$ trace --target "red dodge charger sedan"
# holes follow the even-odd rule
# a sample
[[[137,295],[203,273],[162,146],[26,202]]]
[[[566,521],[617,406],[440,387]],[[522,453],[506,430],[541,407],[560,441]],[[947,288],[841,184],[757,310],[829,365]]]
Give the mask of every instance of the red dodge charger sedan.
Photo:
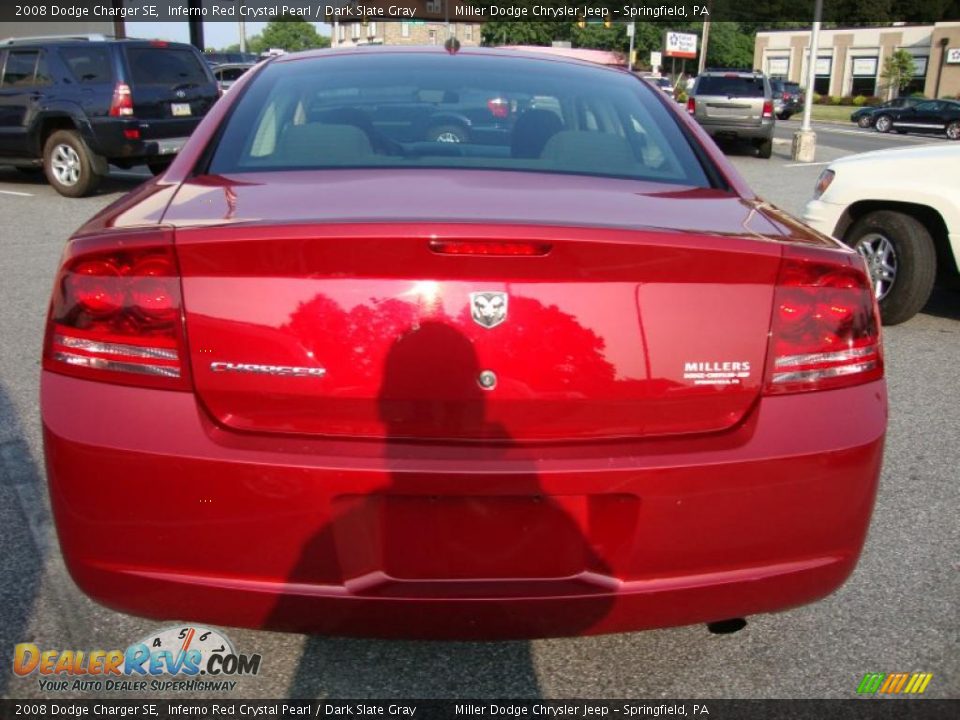
[[[43,354],[42,409],[49,486],[63,555],[78,586],[107,606],[140,615],[317,633],[399,637],[489,638],[601,633],[735,619],[809,603],[839,588],[856,564],[867,531],[881,464],[887,409],[878,310],[860,257],[757,198],[702,131],[655,88],[623,71],[523,51],[419,49],[305,53],[276,58],[253,69],[212,109],[168,171],[105,209],[70,238],[54,285]]]

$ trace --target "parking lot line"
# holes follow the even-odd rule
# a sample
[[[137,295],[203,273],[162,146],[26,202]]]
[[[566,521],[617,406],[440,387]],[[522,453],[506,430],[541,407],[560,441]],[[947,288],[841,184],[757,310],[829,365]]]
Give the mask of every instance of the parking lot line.
[[[16,191],[0,190],[0,194],[10,195],[15,196],[29,197],[33,197],[33,193],[18,192]]]
[[[824,165],[827,165],[834,161],[823,161],[819,162],[812,162],[806,163],[802,162],[785,164],[784,167],[808,167]]]

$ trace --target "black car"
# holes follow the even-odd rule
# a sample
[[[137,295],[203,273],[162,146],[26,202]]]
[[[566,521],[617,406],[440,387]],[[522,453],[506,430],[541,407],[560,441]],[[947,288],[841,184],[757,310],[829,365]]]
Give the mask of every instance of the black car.
[[[926,98],[908,97],[899,97],[876,106],[868,106],[860,107],[851,114],[850,120],[862,128],[868,128],[873,126],[876,119],[884,110],[901,109],[914,106],[922,102],[926,102]]]
[[[945,133],[950,140],[960,140],[960,102],[948,100],[928,100],[909,107],[887,110],[877,114],[874,125],[877,131],[886,133],[892,129],[899,133],[914,132],[922,132]]]
[[[42,169],[53,186],[62,196],[81,197],[93,191],[107,172],[108,162],[123,168],[146,163],[154,173],[163,171],[219,95],[217,84],[201,53],[190,45],[157,41],[60,39],[10,39],[0,45],[0,164],[13,165],[29,173]]]
[[[773,96],[775,109],[778,119],[786,120],[801,110],[803,105],[803,97],[799,83],[790,82],[775,78],[770,80],[771,88]]]

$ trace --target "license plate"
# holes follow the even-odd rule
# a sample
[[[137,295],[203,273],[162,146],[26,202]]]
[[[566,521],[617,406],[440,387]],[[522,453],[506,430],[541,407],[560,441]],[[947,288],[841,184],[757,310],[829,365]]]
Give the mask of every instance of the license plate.
[[[189,116],[192,114],[191,107],[189,103],[172,103],[171,108],[173,116]]]

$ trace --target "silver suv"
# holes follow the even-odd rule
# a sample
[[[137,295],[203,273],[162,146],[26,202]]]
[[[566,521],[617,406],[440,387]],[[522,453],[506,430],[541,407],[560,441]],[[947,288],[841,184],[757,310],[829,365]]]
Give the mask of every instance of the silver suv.
[[[770,82],[763,73],[750,71],[728,70],[708,70],[698,76],[687,104],[687,110],[712,137],[731,137],[751,140],[761,158],[770,158],[772,153],[772,142],[775,123],[774,104]]]

